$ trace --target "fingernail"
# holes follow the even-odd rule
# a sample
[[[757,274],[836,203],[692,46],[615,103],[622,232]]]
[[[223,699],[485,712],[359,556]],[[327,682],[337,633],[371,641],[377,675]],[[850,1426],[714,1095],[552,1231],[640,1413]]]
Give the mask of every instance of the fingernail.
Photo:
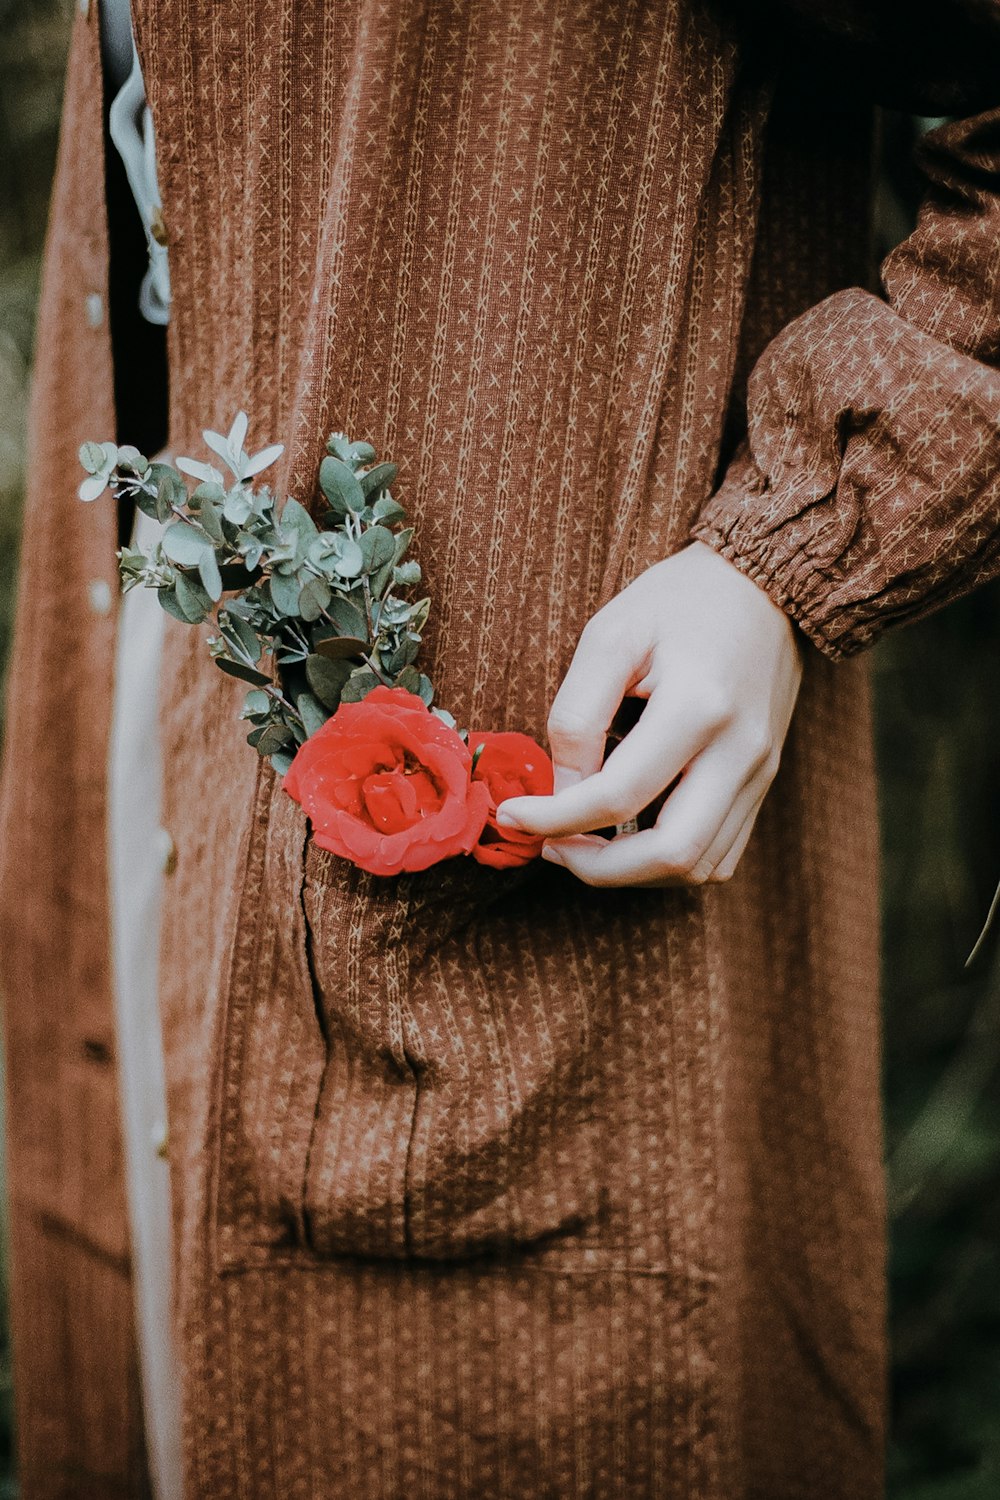
[[[496,815],[497,823],[501,826],[516,829],[520,831],[524,831],[523,826],[514,813],[507,810],[506,804],[501,804],[498,809]]]
[[[561,852],[557,849],[547,844],[542,847],[541,854],[541,858],[549,862],[560,865],[564,864]]]

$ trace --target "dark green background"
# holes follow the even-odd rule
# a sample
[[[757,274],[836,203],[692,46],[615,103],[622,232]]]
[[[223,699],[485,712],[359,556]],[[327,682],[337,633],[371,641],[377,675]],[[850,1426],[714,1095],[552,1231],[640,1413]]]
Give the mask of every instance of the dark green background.
[[[875,653],[884,844],[886,1122],[892,1217],[893,1440],[889,1461],[894,1500],[995,1500],[1000,1494],[1000,951],[995,935],[972,972],[963,967],[1000,872],[1000,703],[997,664],[1000,653],[1000,593],[995,587],[883,643]],[[24,417],[41,246],[55,149],[71,0],[0,0],[0,660],[6,657],[23,474]],[[908,162],[915,123],[887,117],[878,221],[884,248],[907,229],[916,185]],[[0,1499],[16,1491],[10,1473],[12,1398],[5,1327],[0,1321]]]

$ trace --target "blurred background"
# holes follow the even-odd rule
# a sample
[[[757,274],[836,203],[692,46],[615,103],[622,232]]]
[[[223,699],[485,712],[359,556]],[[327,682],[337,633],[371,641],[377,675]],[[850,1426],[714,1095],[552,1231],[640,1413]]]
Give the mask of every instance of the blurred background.
[[[882,644],[874,654],[882,785],[885,1049],[885,1100],[892,1228],[891,1271],[893,1390],[890,1490],[891,1500],[995,1500],[1000,1494],[1000,932],[993,931],[971,970],[964,967],[1000,876],[1000,589],[992,588]],[[74,0],[0,0],[0,663],[6,660],[17,550],[24,458],[24,426],[40,259],[56,144],[65,54]],[[909,230],[920,187],[910,156],[921,122],[888,114],[884,128],[877,224],[882,253]],[[17,1493],[11,1456],[14,1415],[3,1291],[0,1285],[0,1500]]]

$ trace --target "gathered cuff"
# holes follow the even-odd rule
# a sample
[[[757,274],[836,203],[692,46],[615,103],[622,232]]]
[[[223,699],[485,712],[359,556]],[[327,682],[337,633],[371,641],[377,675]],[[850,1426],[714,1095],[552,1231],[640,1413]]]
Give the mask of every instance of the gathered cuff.
[[[869,646],[890,626],[925,615],[1000,572],[1000,372],[912,326],[884,302],[861,289],[847,289],[813,308],[778,335],[755,366],[748,393],[748,438],[735,456],[718,491],[706,502],[691,531],[755,581],[825,655],[839,660]]]

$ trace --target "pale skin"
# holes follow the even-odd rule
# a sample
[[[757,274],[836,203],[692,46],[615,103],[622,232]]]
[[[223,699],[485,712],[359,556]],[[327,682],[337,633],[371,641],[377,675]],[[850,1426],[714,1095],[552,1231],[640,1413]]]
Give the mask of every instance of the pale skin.
[[[562,865],[584,883],[597,886],[697,885],[728,880],[734,874],[777,768],[798,692],[802,668],[799,642],[790,619],[757,584],[704,543],[696,542],[642,573],[588,622],[551,708],[547,729],[556,775],[553,795],[510,798],[498,809],[498,820],[546,836],[541,857]],[[639,721],[602,764],[607,730],[624,696],[631,694],[647,700]],[[634,817],[680,776],[652,828],[607,839],[592,832]]]

